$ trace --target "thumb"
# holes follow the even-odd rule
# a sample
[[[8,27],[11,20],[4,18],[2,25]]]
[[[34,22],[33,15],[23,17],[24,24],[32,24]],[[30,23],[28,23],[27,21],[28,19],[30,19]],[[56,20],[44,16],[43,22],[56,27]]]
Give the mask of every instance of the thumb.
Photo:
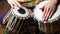
[[[44,8],[45,6],[42,7],[38,9],[42,9],[43,12],[44,10]]]

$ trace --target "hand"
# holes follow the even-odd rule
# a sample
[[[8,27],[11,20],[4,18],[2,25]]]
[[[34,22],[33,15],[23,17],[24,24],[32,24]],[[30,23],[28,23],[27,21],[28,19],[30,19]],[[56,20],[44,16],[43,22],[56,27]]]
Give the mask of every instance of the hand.
[[[8,2],[11,6],[12,7],[18,10],[21,6],[18,2],[19,0],[7,0]],[[21,0],[19,1],[23,2],[25,0]]]
[[[51,1],[46,4],[45,5],[43,8],[44,8],[44,13],[42,17],[43,20],[46,21],[51,18],[54,12],[56,7],[56,3],[55,3]]]

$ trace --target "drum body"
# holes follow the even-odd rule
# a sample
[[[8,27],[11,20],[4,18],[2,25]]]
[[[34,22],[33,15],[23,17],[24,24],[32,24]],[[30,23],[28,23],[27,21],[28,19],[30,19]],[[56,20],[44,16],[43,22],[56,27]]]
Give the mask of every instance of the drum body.
[[[9,9],[9,11],[5,17],[4,16],[3,23],[5,27],[5,31],[9,34],[9,33],[13,33],[18,34],[19,33],[21,29],[24,24],[28,23],[30,15],[29,14],[29,10],[28,12],[27,8],[23,7],[21,9],[17,11],[17,10],[12,8],[10,11]]]
[[[34,17],[37,22],[39,26],[39,30],[40,30],[45,33],[52,33],[60,31],[60,5],[58,6],[56,11],[53,16],[49,19],[47,20],[49,21],[43,21],[42,17],[43,13],[43,11],[39,8],[42,8],[45,4],[49,2],[50,1],[44,1],[40,3],[35,7],[34,12]]]

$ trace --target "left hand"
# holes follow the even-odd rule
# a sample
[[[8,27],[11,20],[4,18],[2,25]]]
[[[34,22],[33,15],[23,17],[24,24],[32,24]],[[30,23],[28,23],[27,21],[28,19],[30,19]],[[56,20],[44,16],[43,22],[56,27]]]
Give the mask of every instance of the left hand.
[[[51,2],[47,2],[49,3],[45,4],[43,8],[44,8],[44,13],[42,17],[43,20],[46,21],[50,18],[51,18],[54,12],[56,7],[56,3],[50,1]]]

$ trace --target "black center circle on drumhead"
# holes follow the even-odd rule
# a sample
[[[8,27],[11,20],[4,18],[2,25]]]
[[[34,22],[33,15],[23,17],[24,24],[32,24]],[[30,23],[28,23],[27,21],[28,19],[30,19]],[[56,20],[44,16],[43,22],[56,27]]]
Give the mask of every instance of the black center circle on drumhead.
[[[24,14],[26,13],[24,9],[22,8],[21,7],[18,11],[19,13]]]

